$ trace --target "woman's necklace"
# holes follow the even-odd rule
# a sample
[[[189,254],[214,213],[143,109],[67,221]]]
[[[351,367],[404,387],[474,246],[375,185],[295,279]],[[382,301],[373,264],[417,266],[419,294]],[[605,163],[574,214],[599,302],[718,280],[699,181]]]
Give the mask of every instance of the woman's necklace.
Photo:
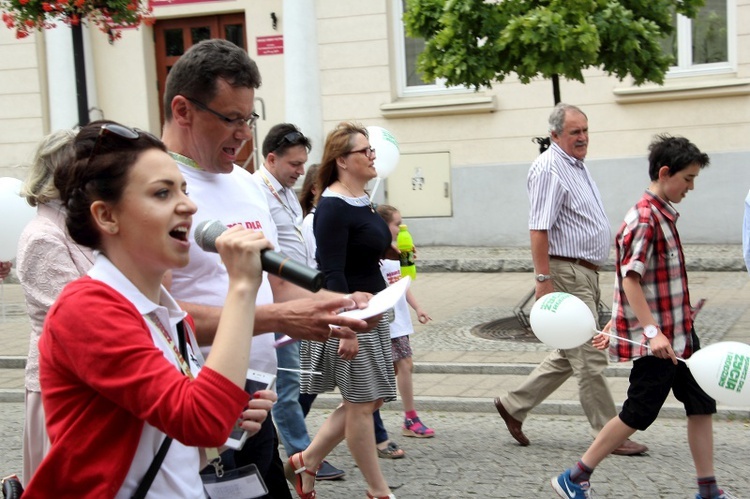
[[[362,196],[358,196],[354,195],[352,191],[343,181],[339,180],[340,184],[350,193],[353,198],[359,201],[361,198],[366,196],[366,194]],[[372,213],[376,213],[373,205],[371,201],[368,201],[369,206]]]

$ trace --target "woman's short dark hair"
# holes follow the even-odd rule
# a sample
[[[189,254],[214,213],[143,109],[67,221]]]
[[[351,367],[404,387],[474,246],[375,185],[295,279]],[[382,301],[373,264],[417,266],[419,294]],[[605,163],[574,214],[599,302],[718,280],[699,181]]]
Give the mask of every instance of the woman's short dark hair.
[[[54,183],[60,194],[60,198],[66,209],[66,225],[70,236],[77,244],[100,250],[100,235],[91,215],[90,208],[93,202],[99,200],[111,203],[117,203],[121,197],[127,182],[128,173],[142,152],[151,149],[158,149],[167,153],[165,145],[156,137],[146,132],[135,131],[111,121],[102,120],[93,122],[81,128],[73,143],[75,151],[75,160],[70,168],[58,168],[54,174]],[[122,136],[115,132],[122,129],[134,132],[130,138]],[[111,131],[106,127],[111,125]]]

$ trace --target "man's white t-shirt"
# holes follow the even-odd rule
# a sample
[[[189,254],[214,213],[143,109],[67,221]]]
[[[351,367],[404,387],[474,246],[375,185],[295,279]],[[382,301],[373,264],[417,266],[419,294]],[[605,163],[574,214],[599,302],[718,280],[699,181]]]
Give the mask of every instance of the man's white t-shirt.
[[[220,220],[227,228],[238,224],[261,232],[278,249],[277,232],[264,194],[247,171],[235,165],[233,171],[227,174],[209,173],[176,161],[186,180],[189,197],[196,203],[198,210],[194,216],[191,231],[190,262],[186,267],[173,270],[171,293],[177,300],[209,306],[223,306],[228,288],[228,275],[218,254],[204,251],[194,242],[193,230],[203,220]],[[276,375],[277,365],[273,334],[262,334],[253,338],[250,360],[251,368]],[[255,305],[273,303],[273,294],[265,272]],[[205,356],[211,349],[202,348]],[[252,330],[252,324],[247,331]]]

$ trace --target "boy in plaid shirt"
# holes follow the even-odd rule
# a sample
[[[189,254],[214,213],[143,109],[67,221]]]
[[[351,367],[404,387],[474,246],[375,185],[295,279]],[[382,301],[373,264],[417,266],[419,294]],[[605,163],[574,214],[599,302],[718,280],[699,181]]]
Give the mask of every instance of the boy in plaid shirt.
[[[551,481],[553,489],[562,497],[572,499],[590,497],[589,479],[596,466],[614,449],[638,430],[643,431],[653,423],[671,390],[684,405],[688,420],[688,438],[696,470],[699,490],[696,499],[723,499],[732,497],[718,488],[714,475],[713,458],[712,416],[716,411],[716,403],[698,385],[684,362],[678,362],[677,357],[686,359],[699,348],[698,339],[693,330],[685,262],[676,224],[679,215],[673,205],[679,203],[694,186],[694,180],[709,161],[709,157],[684,137],[657,136],[650,146],[649,165],[650,185],[636,205],[628,211],[616,237],[616,275],[611,332],[616,336],[610,341],[608,336],[598,335],[593,342],[597,348],[604,349],[609,345],[611,357],[617,361],[633,361],[628,396],[619,415],[608,422],[578,463]]]

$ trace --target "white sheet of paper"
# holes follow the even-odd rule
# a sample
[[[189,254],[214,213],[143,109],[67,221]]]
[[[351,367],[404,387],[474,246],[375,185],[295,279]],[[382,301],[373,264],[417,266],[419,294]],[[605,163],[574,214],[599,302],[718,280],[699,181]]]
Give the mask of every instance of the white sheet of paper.
[[[358,309],[341,312],[339,315],[361,319],[363,320],[385,312],[394,306],[399,299],[403,296],[409,287],[411,280],[410,276],[404,276],[398,281],[372,297],[365,309]],[[275,341],[275,347],[280,348],[296,341],[298,341],[286,335]],[[330,326],[334,328],[339,326]]]
[[[410,286],[411,278],[408,276],[404,276],[398,281],[372,297],[365,309],[360,309],[345,311],[339,314],[339,315],[361,319],[366,319],[385,312],[394,306],[398,300],[402,297]]]

